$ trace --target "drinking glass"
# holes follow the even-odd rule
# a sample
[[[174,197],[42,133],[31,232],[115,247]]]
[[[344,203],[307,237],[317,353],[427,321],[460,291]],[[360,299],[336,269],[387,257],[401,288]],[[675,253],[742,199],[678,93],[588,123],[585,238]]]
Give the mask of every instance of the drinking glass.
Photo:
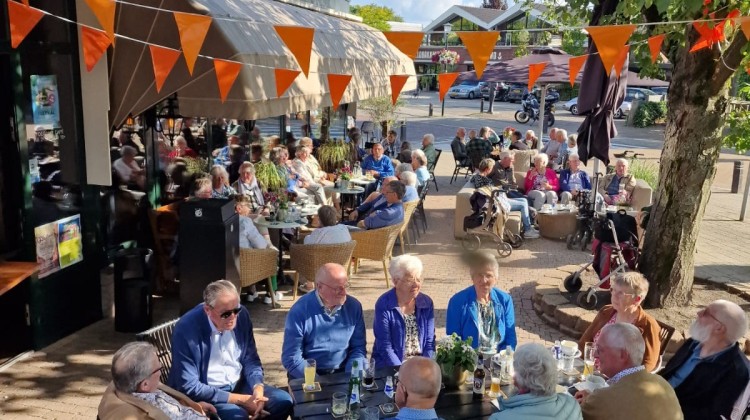
[[[361,415],[362,420],[378,420],[379,418],[379,408],[376,406],[372,407],[367,407],[362,410],[362,417]]]
[[[335,392],[332,397],[332,413],[337,416],[341,416],[347,413],[347,409],[348,397],[347,393],[343,392]]]
[[[491,374],[491,384],[489,394],[490,397],[495,398],[501,395],[500,392],[500,388],[502,380],[501,380],[503,372],[503,366],[499,365],[493,361],[492,365]]]
[[[584,349],[584,367],[582,375],[582,379],[585,380],[594,373],[595,359],[595,354],[596,348],[593,342],[586,342]]]
[[[373,387],[375,378],[375,372],[376,362],[374,358],[370,359],[368,363],[364,373],[363,384],[364,388],[369,389]]]
[[[304,372],[305,380],[304,384],[304,388],[309,391],[315,389],[316,359],[307,359],[305,362]]]

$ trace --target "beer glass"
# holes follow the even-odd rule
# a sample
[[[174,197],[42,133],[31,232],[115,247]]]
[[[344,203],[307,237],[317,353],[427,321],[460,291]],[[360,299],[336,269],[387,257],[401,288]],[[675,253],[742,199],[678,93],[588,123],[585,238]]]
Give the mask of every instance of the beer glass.
[[[374,358],[371,358],[368,363],[364,373],[363,384],[364,388],[369,389],[373,387],[375,382],[375,374],[376,362]]]
[[[582,375],[582,379],[585,381],[588,377],[594,373],[595,359],[595,354],[596,350],[595,346],[593,342],[586,342],[584,349],[584,367]]]

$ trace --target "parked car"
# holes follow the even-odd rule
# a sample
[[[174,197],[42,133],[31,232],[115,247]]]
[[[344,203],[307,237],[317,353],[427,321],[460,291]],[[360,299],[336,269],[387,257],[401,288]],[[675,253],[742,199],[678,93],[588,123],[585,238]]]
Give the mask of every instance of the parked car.
[[[449,97],[453,99],[460,98],[464,98],[473,99],[481,96],[481,88],[486,85],[486,82],[462,82],[460,85],[451,87],[448,92]]]
[[[520,102],[523,97],[528,93],[528,88],[526,84],[518,83],[511,83],[508,89],[507,97],[507,101],[511,103]]]
[[[616,118],[623,118],[627,116],[632,106],[632,101],[636,99],[646,101],[650,95],[660,95],[652,90],[641,88],[626,88],[626,95],[620,107],[615,111],[614,116]],[[569,111],[574,115],[578,115],[577,97],[562,104],[562,108]]]
[[[577,97],[575,97],[561,105],[564,110],[570,111],[572,115],[577,115],[578,111],[577,110]]]
[[[495,101],[507,101],[507,95],[509,88],[508,84],[501,82],[495,84],[495,98],[494,96]],[[483,86],[481,90],[482,96],[484,99],[489,100],[490,87],[488,83],[487,85]]]

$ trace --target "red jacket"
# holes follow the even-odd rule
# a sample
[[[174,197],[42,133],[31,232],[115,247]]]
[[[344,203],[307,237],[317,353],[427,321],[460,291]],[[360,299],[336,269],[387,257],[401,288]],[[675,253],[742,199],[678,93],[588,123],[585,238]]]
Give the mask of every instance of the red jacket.
[[[557,175],[554,170],[547,168],[545,174],[549,184],[553,187],[552,191],[559,192],[559,181]],[[533,188],[533,183],[534,179],[538,173],[536,169],[532,167],[527,173],[525,180],[524,187],[527,195]]]

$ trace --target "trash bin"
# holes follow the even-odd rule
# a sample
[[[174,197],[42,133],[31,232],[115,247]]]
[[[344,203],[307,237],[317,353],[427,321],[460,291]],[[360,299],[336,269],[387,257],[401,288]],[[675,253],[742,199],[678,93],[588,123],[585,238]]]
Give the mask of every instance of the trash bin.
[[[114,258],[114,285],[115,291],[114,295],[115,305],[115,331],[134,333],[149,329],[152,325],[152,307],[151,288],[153,271],[151,266],[153,251],[146,248],[132,248],[118,251]]]

